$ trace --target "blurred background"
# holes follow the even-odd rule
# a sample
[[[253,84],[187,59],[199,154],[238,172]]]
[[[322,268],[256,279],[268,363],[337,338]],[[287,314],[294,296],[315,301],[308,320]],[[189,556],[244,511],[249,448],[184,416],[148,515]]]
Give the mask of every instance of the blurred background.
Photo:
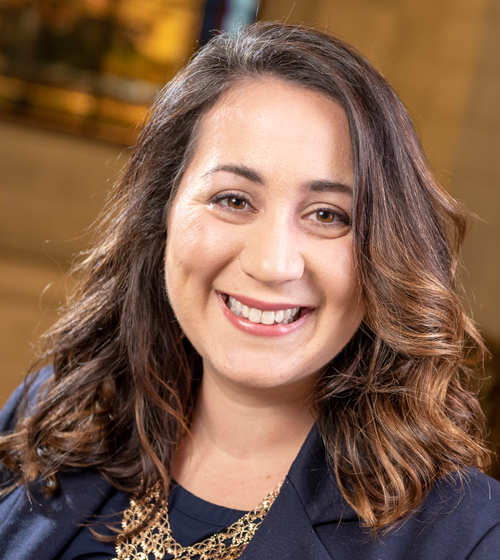
[[[284,20],[307,23],[345,39],[370,59],[399,93],[415,122],[431,164],[446,188],[476,214],[464,251],[464,281],[476,319],[492,353],[482,393],[482,404],[491,422],[490,438],[497,446],[500,438],[500,0],[260,0],[23,0],[0,0],[0,406],[20,381],[29,364],[35,339],[57,319],[57,311],[73,281],[67,274],[74,255],[89,245],[88,228],[99,214],[109,189],[126,160],[140,123],[157,92],[196,50],[212,36],[215,30],[227,30],[257,20]],[[500,475],[496,464],[492,474]]]

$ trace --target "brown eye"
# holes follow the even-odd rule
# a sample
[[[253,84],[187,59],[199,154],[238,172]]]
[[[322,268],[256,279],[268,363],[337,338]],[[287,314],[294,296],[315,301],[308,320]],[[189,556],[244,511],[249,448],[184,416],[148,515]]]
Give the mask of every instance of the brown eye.
[[[233,197],[231,197],[227,199],[227,205],[231,208],[237,209],[241,209],[245,208],[246,204],[247,203],[243,200],[239,198]]]
[[[333,213],[326,211],[322,210],[317,212],[317,218],[319,222],[325,223],[329,223],[333,222],[335,217]]]

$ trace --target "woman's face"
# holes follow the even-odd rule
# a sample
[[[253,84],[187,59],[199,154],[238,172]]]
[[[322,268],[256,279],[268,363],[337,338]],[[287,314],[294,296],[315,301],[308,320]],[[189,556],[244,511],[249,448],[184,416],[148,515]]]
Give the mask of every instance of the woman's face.
[[[166,274],[168,295],[181,327],[203,359],[204,371],[243,387],[268,388],[315,380],[315,374],[339,352],[359,327],[363,314],[353,262],[352,231],[351,226],[353,173],[349,128],[345,113],[339,105],[321,94],[275,79],[246,80],[231,89],[203,118],[194,154],[182,179],[168,219],[168,237],[166,251]]]

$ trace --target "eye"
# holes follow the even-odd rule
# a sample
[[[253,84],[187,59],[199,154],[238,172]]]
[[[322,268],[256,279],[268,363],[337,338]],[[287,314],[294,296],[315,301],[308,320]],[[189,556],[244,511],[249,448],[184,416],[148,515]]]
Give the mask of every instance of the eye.
[[[247,202],[241,198],[230,196],[232,197],[227,197],[227,206],[234,209],[242,209],[246,207],[247,206]]]
[[[321,210],[316,213],[317,217],[317,220],[322,223],[331,223],[335,220],[335,216],[333,212],[330,212],[325,210]]]
[[[224,208],[232,211],[236,210],[241,211],[246,210],[244,211],[252,210],[252,207],[248,199],[241,195],[236,193],[221,193],[214,197],[210,202]]]
[[[327,227],[334,227],[350,225],[351,221],[348,215],[342,211],[329,208],[319,208],[310,213],[305,218],[317,223],[315,224],[321,225]]]

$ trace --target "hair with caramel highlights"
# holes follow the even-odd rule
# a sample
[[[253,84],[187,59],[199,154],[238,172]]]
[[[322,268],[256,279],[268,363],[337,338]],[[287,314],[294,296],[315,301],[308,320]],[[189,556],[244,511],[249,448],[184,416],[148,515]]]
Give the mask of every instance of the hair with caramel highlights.
[[[360,329],[319,379],[315,397],[319,426],[342,492],[367,526],[375,530],[386,528],[417,508],[438,477],[473,466],[484,469],[489,458],[481,442],[483,415],[471,387],[471,366],[481,361],[485,349],[457,294],[457,264],[465,227],[465,213],[433,178],[406,110],[387,82],[361,55],[340,40],[310,28],[279,23],[257,23],[232,34],[221,34],[210,41],[160,94],[102,219],[98,242],[79,267],[83,279],[60,321],[49,331],[44,359],[53,363],[54,371],[33,414],[18,421],[15,431],[0,438],[0,460],[24,482],[43,476],[49,490],[57,486],[57,472],[71,468],[95,467],[116,488],[141,495],[160,478],[168,489],[176,446],[188,425],[201,367],[200,358],[183,335],[166,298],[163,265],[166,236],[166,212],[192,150],[194,130],[202,115],[238,80],[272,76],[322,93],[343,106],[349,121],[354,161],[355,193],[353,223],[354,253],[366,315]]]

